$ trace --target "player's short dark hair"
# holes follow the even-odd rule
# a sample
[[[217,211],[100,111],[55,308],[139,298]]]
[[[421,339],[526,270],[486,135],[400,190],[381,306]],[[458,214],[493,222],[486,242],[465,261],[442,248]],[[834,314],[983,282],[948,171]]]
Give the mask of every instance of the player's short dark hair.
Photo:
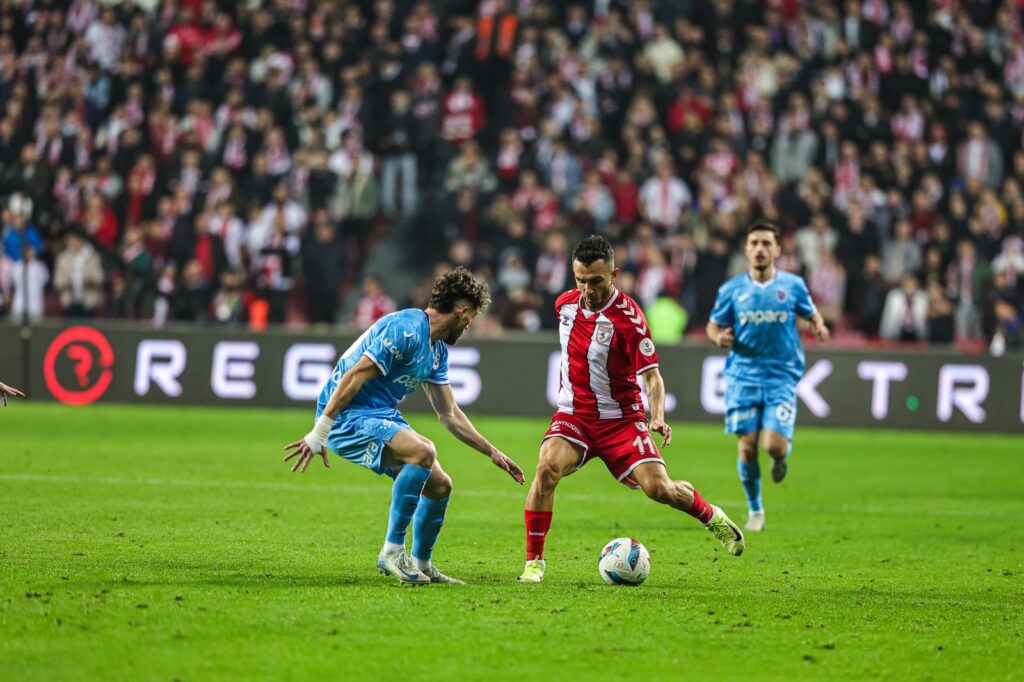
[[[778,225],[768,220],[761,219],[755,221],[749,225],[746,231],[746,237],[749,237],[750,234],[757,231],[766,231],[771,232],[774,236],[776,243],[780,243],[780,239],[781,231]]]
[[[611,244],[605,237],[598,235],[591,235],[582,240],[573,250],[572,257],[574,261],[578,261],[587,267],[597,260],[604,260],[608,266],[614,266],[614,250]]]
[[[466,267],[459,266],[443,274],[435,281],[432,289],[428,306],[444,313],[451,313],[459,301],[468,302],[476,311],[484,312],[491,302],[486,282],[476,278]]]

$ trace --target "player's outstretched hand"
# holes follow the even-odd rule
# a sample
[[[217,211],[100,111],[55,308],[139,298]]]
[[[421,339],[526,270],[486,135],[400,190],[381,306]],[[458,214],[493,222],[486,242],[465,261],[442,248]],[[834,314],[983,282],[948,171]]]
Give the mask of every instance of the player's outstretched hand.
[[[287,462],[293,458],[298,457],[291,469],[292,473],[298,471],[301,473],[305,472],[313,458],[318,454],[322,457],[324,466],[328,468],[330,467],[328,456],[325,448],[321,448],[320,453],[314,453],[304,439],[301,439],[285,446],[284,451],[292,451],[284,457],[283,461]]]
[[[525,481],[525,477],[523,471],[515,462],[500,451],[496,451],[491,457],[491,461],[497,466],[508,473],[515,481],[522,485]]]
[[[734,341],[734,333],[732,327],[726,327],[721,330],[717,338],[716,345],[720,348],[726,349],[730,348]]]
[[[649,424],[649,431],[660,434],[662,437],[661,447],[663,448],[669,445],[671,441],[672,430],[670,426],[663,421],[657,420],[651,420]]]
[[[7,405],[7,400],[8,396],[13,397],[25,397],[25,395],[20,391],[1,382],[0,383],[0,400],[5,408]]]

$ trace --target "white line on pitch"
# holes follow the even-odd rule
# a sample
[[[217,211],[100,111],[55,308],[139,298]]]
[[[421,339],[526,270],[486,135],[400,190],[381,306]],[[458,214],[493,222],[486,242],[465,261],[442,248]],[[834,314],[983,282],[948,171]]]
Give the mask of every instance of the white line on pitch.
[[[189,479],[94,477],[22,473],[0,474],[0,481],[10,481],[73,484],[98,484],[131,486],[184,487],[209,489],[272,490],[304,492],[310,491],[343,494],[366,494],[382,492],[383,488],[378,486],[327,485],[315,483],[300,483]],[[843,504],[829,506],[785,503],[776,503],[771,508],[784,508],[808,510],[824,513],[894,515],[907,515],[937,517],[1024,517],[1021,512],[966,509],[904,509],[880,506],[862,506]],[[506,498],[523,496],[521,492],[472,490],[459,488],[455,495],[469,497]],[[608,502],[607,494],[559,493],[559,499],[589,502]],[[742,508],[747,502],[736,500],[716,500],[719,504]]]

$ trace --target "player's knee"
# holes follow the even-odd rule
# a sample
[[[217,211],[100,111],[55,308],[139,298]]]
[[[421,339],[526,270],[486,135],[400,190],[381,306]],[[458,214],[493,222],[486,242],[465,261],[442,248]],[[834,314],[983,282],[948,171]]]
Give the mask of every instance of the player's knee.
[[[561,477],[561,470],[554,464],[542,459],[537,463],[535,480],[540,488],[546,490],[551,490],[556,486]]]
[[[788,443],[773,442],[766,443],[766,450],[771,457],[776,458],[782,458],[787,454],[788,448]]]
[[[432,477],[428,481],[426,495],[432,499],[443,499],[450,496],[453,487],[451,478],[446,474],[442,473],[439,477]]]
[[[674,486],[672,481],[658,480],[652,481],[643,486],[644,493],[651,499],[660,503],[668,504],[674,496]]]
[[[414,459],[413,463],[424,468],[431,468],[436,460],[437,456],[436,448],[432,442],[424,438],[420,442],[412,454]]]
[[[749,462],[756,461],[758,454],[758,448],[757,443],[744,440],[740,440],[738,443],[738,453],[740,457]]]

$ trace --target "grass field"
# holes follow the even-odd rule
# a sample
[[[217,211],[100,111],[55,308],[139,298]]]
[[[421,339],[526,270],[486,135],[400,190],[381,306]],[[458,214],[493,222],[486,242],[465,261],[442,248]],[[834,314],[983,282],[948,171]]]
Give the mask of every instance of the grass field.
[[[310,427],[309,411],[106,406],[77,409],[19,402],[0,413],[0,680],[403,679],[744,679],[1022,679],[1024,673],[1024,437],[800,429],[789,478],[783,486],[766,485],[767,532],[749,537],[745,556],[730,558],[696,522],[614,482],[600,463],[592,463],[561,486],[547,552],[549,574],[540,586],[515,583],[522,564],[524,491],[481,456],[456,443],[429,417],[412,415],[412,424],[436,441],[456,489],[434,560],[470,585],[403,588],[373,570],[386,522],[390,483],[343,461],[326,470],[316,462],[304,476],[289,474],[279,450]],[[666,456],[674,476],[688,479],[738,520],[744,516],[731,442],[716,426],[678,426]],[[596,555],[606,541],[621,534],[638,537],[653,553],[652,577],[640,588],[606,587],[596,573]],[[480,418],[479,428],[531,473],[543,420]]]

